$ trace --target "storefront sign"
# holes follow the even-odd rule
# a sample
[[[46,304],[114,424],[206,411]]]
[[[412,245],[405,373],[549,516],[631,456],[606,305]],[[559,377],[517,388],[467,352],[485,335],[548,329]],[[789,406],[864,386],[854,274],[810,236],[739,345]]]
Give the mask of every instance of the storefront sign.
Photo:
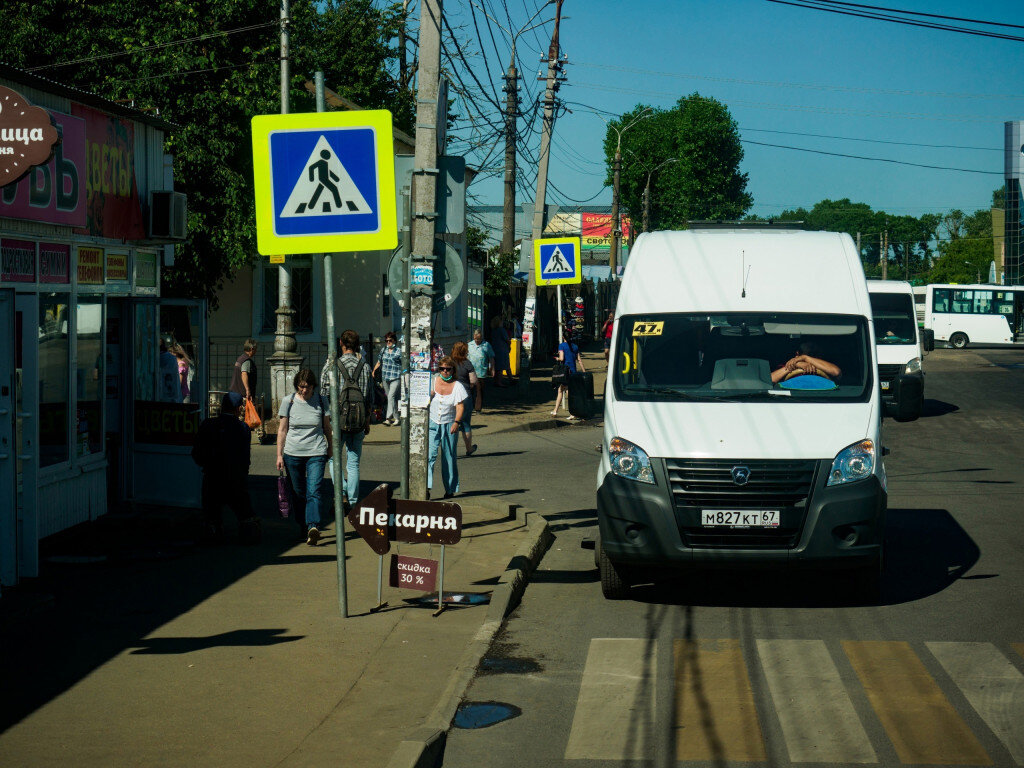
[[[135,286],[137,291],[144,293],[155,293],[157,285],[157,257],[155,253],[147,252],[137,252],[135,256]]]
[[[140,239],[145,236],[140,202],[134,170],[134,128],[131,122],[112,117],[75,102],[72,106],[72,114],[83,119],[86,125],[87,157],[83,181],[88,205],[88,220],[83,231],[91,235],[130,240]]]
[[[610,214],[587,213],[583,212],[581,218],[582,250],[607,249],[611,247],[612,225],[612,218]],[[631,223],[628,217],[620,217],[622,234],[619,245],[624,247],[631,233]]]
[[[39,250],[39,279],[40,283],[57,284],[70,284],[70,255],[71,249],[69,244],[41,243]]]
[[[438,562],[434,560],[397,555],[392,555],[390,560],[389,581],[390,586],[400,588],[431,592],[435,590],[438,570]]]
[[[102,285],[104,281],[104,249],[92,247],[78,247],[77,282],[81,285]]]
[[[3,239],[0,243],[0,282],[35,282],[35,244],[30,241]]]
[[[134,406],[134,419],[135,425],[134,438],[137,443],[193,446],[199,425],[199,405],[136,400]]]
[[[128,291],[129,284],[128,253],[108,252],[106,254],[106,283],[109,289],[115,291]]]
[[[18,183],[4,185],[0,193],[0,216],[46,223],[82,227],[86,225],[87,215],[85,190],[86,128],[84,121],[70,115],[49,111],[48,116],[54,123],[61,142],[54,147],[50,160],[32,168]]]
[[[382,483],[348,512],[348,520],[376,554],[386,554],[390,548],[390,541],[447,545],[456,544],[461,539],[462,519],[462,508],[457,503],[392,499],[390,486]]]
[[[4,86],[0,86],[0,186],[14,183],[33,167],[44,164],[50,158],[53,146],[59,141],[58,133],[45,109],[33,106],[20,94]]]

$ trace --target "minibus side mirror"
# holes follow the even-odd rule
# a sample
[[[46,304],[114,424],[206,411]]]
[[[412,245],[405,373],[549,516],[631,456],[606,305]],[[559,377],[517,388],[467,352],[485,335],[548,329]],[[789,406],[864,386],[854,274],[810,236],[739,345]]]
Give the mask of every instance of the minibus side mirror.
[[[922,340],[923,350],[926,352],[932,352],[934,349],[934,331],[931,329],[922,329]]]

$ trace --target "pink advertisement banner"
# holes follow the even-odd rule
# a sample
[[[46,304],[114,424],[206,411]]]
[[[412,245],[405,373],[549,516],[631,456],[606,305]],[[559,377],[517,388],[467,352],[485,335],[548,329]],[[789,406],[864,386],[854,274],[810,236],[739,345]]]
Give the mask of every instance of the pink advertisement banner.
[[[56,224],[83,227],[87,224],[86,178],[86,120],[49,110],[62,141],[53,147],[53,156],[46,164],[34,167],[19,182],[5,186],[0,191],[0,216]]]
[[[41,243],[39,251],[39,283],[70,284],[70,244]]]

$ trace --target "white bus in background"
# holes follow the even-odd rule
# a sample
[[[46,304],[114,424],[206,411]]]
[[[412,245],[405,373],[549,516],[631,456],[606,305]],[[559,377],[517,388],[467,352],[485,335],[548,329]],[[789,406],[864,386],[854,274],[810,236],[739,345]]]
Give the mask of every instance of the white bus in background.
[[[962,349],[971,344],[1013,344],[1024,337],[1024,286],[932,284],[927,286],[925,313],[925,328],[933,330],[936,342],[945,342],[957,349]]]
[[[916,312],[916,321],[919,326],[924,327],[925,321],[925,307],[927,290],[927,286],[912,286],[914,304]]]

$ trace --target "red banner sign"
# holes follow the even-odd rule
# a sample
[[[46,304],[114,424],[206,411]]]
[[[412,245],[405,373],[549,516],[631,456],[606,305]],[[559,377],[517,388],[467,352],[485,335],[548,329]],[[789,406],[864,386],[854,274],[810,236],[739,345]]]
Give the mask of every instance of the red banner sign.
[[[29,241],[5,239],[0,242],[0,282],[35,282],[35,244]]]
[[[611,214],[591,213],[583,212],[581,216],[581,246],[583,250],[598,249],[607,249],[611,247],[612,219]],[[631,232],[631,223],[628,217],[621,217],[622,236],[620,242],[620,246],[627,242]]]
[[[66,244],[46,243],[41,243],[39,255],[39,279],[40,283],[61,284],[70,284],[70,245]]]

